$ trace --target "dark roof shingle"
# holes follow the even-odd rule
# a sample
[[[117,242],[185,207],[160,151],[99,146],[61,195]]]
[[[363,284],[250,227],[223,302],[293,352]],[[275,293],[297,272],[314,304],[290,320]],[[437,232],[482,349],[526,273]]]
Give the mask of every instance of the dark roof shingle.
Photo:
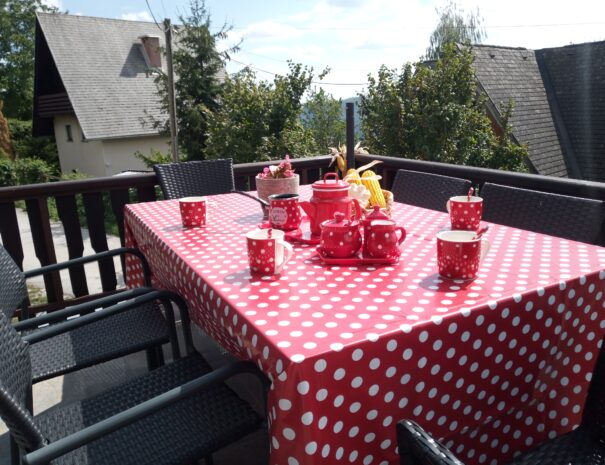
[[[145,74],[147,68],[139,37],[145,35],[160,36],[160,46],[164,45],[163,34],[154,23],[110,19],[60,14],[37,13],[37,18],[85,137],[89,140],[155,135],[159,132],[150,125],[142,123],[150,116],[163,121],[167,116],[161,111],[154,76]]]

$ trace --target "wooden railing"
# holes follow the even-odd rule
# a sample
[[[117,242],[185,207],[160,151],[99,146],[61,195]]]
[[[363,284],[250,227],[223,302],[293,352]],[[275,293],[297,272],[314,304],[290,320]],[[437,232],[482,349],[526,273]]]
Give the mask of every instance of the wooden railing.
[[[57,262],[49,212],[49,199],[55,202],[58,215],[64,229],[69,258],[82,257],[85,241],[80,227],[82,219],[88,230],[90,245],[94,251],[100,252],[108,249],[107,236],[104,219],[110,212],[116,217],[120,238],[123,245],[123,208],[127,203],[157,200],[157,179],[152,172],[131,175],[0,188],[0,235],[3,245],[22,268],[24,255],[20,226],[17,221],[17,208],[24,202],[32,233],[34,252],[42,266]],[[357,166],[379,158],[383,163],[375,169],[384,177],[383,186],[389,189],[397,169],[408,169],[471,179],[479,189],[486,182],[490,182],[562,194],[605,200],[605,183],[598,183],[470,167],[370,155],[357,155],[356,160]],[[293,160],[296,172],[300,174],[302,184],[307,184],[319,179],[328,169],[329,155],[311,158]],[[31,310],[50,310],[64,304],[63,287],[60,276],[57,272],[43,276],[48,304]],[[255,188],[254,178],[268,163],[234,164],[235,185],[237,189],[251,190]],[[75,298],[70,301],[76,303],[90,298],[84,267],[80,266],[69,270],[69,277]],[[116,270],[113,261],[106,260],[100,264],[100,273],[102,293],[117,292]],[[79,218],[78,205],[82,205],[84,218]]]
[[[121,243],[124,244],[123,218],[124,204],[157,200],[158,192],[156,175],[151,172],[102,178],[68,181],[0,188],[0,235],[2,243],[19,266],[23,269],[24,253],[20,227],[25,229],[28,225],[18,224],[17,211],[24,204],[32,234],[34,253],[42,266],[58,262],[51,227],[49,201],[55,204],[59,219],[63,226],[69,259],[83,256],[85,239],[82,234],[81,223],[87,228],[90,245],[95,252],[108,250],[107,232],[105,222],[106,215],[115,215]],[[63,286],[59,272],[53,272],[44,276],[44,282],[47,304],[31,307],[32,311],[50,311],[65,304]],[[303,184],[316,181],[328,167],[330,157],[325,156],[306,159],[293,160],[293,164]],[[90,296],[84,265],[69,268],[69,278],[75,299],[69,299],[70,304],[78,303],[99,295]],[[238,189],[251,190],[255,188],[254,178],[268,163],[248,163],[234,166],[235,185]],[[117,292],[116,270],[113,260],[107,259],[99,263],[102,294]],[[82,207],[84,218],[80,218]]]

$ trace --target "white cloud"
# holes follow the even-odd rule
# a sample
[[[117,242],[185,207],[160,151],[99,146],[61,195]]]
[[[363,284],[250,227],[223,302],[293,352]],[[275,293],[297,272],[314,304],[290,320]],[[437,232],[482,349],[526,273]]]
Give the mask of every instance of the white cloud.
[[[54,7],[60,10],[64,10],[62,2],[62,0],[42,0],[42,4],[43,4],[49,7]]]
[[[127,20],[138,21],[147,21],[152,23],[153,19],[148,11],[144,10],[141,10],[143,11],[135,12],[125,13],[121,15],[121,19]]]
[[[375,75],[382,64],[390,68],[400,68],[404,63],[417,61],[426,51],[431,33],[439,21],[436,8],[444,5],[446,0],[316,0],[304,2],[305,6],[296,11],[292,7],[289,14],[278,15],[268,10],[261,16],[269,19],[249,24],[234,21],[237,37],[243,37],[242,53],[234,58],[258,68],[282,73],[287,72],[286,59],[312,66],[318,71],[329,65],[332,70],[325,80],[329,82],[364,83],[369,72]],[[504,3],[491,0],[456,0],[465,13],[476,12],[478,7],[488,34],[485,43],[497,45],[533,48],[553,47],[588,41],[605,39],[605,3],[601,0],[576,0],[572,3],[518,0],[508,0]],[[347,97],[362,89],[346,86],[325,86],[334,96]],[[291,2],[300,6],[302,2]]]

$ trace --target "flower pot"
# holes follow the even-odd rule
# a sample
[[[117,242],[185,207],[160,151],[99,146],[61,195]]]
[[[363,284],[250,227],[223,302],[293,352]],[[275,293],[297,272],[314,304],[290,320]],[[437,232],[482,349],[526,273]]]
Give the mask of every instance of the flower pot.
[[[255,180],[258,197],[268,202],[268,196],[276,194],[284,194],[288,193],[293,194],[298,194],[299,179],[299,175],[295,174],[294,176],[286,178],[261,178],[257,176]]]

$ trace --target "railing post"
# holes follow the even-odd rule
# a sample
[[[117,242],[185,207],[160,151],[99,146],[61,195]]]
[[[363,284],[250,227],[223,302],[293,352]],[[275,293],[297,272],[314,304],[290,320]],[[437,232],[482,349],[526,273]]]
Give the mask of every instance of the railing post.
[[[355,143],[354,124],[354,103],[350,102],[346,104],[346,142],[347,152],[346,156],[347,166],[348,169],[355,168],[355,162],[354,147]]]

